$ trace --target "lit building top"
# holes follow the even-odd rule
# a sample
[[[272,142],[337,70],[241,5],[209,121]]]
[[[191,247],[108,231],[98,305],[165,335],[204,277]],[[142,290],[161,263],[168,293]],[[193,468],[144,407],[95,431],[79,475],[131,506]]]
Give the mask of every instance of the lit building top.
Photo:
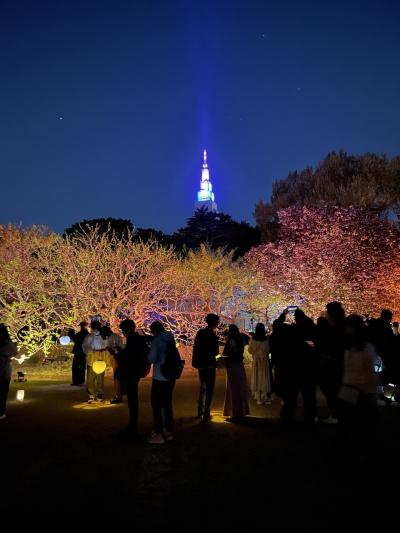
[[[217,212],[217,205],[215,202],[215,198],[210,179],[209,171],[207,161],[207,152],[208,151],[204,150],[203,155],[203,160],[202,171],[201,176],[200,189],[197,194],[197,201],[195,205],[196,209],[198,209],[202,207],[206,207],[208,211]]]

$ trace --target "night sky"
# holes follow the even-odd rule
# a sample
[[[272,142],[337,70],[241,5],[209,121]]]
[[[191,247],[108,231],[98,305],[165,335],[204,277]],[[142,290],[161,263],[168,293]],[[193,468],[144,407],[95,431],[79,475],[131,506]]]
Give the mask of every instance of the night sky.
[[[291,170],[318,163],[329,151],[399,153],[400,101],[400,1],[254,1],[248,0],[202,1],[0,0],[0,176],[2,188],[0,223],[44,224],[57,231],[85,218],[112,217],[131,218],[136,226],[157,228],[169,232],[181,227],[192,213],[200,178],[203,147],[208,148],[210,170],[219,210],[251,222],[256,201],[269,198],[272,180],[286,175]]]

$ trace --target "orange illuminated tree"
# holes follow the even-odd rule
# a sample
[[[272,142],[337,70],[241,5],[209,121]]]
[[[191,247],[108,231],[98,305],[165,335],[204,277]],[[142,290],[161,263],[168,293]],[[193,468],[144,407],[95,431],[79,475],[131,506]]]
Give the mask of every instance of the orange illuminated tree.
[[[47,354],[53,342],[53,335],[56,331],[58,325],[63,319],[63,312],[57,300],[53,296],[54,289],[51,269],[47,270],[42,260],[42,256],[53,256],[61,240],[59,236],[47,232],[45,228],[35,226],[24,230],[16,225],[0,226],[0,320],[8,325],[12,337],[18,344],[23,354],[30,356],[41,348]]]
[[[219,250],[214,251],[205,246],[184,256],[179,255],[173,248],[162,246],[156,242],[137,242],[130,238],[122,239],[94,228],[62,238],[38,228],[23,229],[11,226],[0,228],[0,284],[1,290],[0,319],[8,324],[14,338],[28,356],[42,349],[46,354],[63,331],[76,327],[81,320],[99,316],[115,330],[121,320],[128,317],[134,319],[138,327],[147,330],[152,320],[159,319],[183,341],[190,343],[199,327],[203,325],[205,316],[209,311],[221,314],[226,321],[235,319],[246,301],[254,307],[259,285],[256,275],[232,260],[232,254]]]

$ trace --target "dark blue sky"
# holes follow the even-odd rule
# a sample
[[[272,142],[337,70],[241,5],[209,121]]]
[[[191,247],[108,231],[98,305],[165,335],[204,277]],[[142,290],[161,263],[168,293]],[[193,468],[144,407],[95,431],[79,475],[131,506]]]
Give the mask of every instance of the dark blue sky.
[[[136,225],[171,231],[181,226],[192,212],[199,181],[203,146],[208,148],[210,169],[219,208],[236,218],[251,221],[256,200],[269,198],[272,179],[286,176],[288,171],[317,163],[329,151],[342,149],[359,154],[366,151],[399,153],[400,97],[400,1],[274,1],[230,0],[198,1],[0,0],[0,175],[2,191],[0,222],[42,223],[59,232],[75,221],[104,216],[131,218]]]

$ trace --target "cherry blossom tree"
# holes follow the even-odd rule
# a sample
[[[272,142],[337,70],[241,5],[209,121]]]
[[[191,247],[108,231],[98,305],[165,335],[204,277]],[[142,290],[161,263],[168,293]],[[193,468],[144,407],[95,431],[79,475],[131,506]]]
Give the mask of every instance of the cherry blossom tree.
[[[400,312],[398,291],[387,277],[395,278],[400,262],[400,233],[394,225],[365,209],[352,207],[343,208],[324,205],[317,208],[293,206],[278,212],[280,228],[277,241],[259,246],[251,251],[247,256],[247,264],[253,268],[258,268],[263,276],[263,285],[269,294],[283,295],[287,301],[303,306],[312,316],[319,316],[328,300],[340,300],[350,312],[377,314],[381,308],[389,304],[398,315]]]
[[[257,320],[272,318],[290,303],[298,304],[314,317],[319,316],[328,300],[341,300],[349,312],[377,314],[383,307],[390,307],[400,316],[400,292],[397,281],[400,273],[400,235],[395,226],[362,208],[324,206],[313,208],[295,206],[279,211],[279,234],[276,242],[262,245],[251,250],[243,260],[233,261],[233,252],[211,249],[205,245],[183,256],[170,247],[151,241],[143,242],[128,238],[120,239],[94,228],[62,238],[37,227],[23,229],[14,226],[0,227],[0,320],[8,325],[13,337],[28,356],[41,349],[46,354],[63,331],[98,315],[115,330],[122,318],[133,318],[139,328],[147,330],[153,320],[159,319],[185,343],[191,343],[198,328],[203,327],[205,315],[210,312],[218,313],[227,324],[245,313]]]

